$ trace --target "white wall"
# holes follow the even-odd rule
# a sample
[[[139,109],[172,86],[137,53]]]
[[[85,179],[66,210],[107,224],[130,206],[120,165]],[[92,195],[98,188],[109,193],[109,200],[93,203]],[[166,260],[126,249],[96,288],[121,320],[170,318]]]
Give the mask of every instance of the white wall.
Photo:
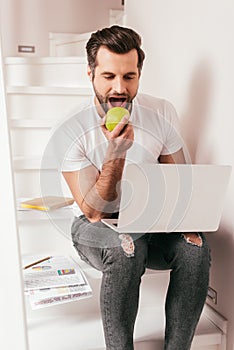
[[[92,31],[102,27],[109,25],[109,9],[122,9],[121,0],[1,0],[1,20],[4,56],[15,56],[19,55],[17,51],[19,45],[32,45],[36,47],[36,51],[34,56],[49,56],[49,51],[48,40],[50,32],[80,33]]]
[[[233,38],[234,26],[234,0],[215,1],[211,0],[176,0],[148,0],[144,2],[138,2],[136,7],[136,0],[127,0],[125,5],[126,13],[126,24],[134,28],[142,34],[144,47],[147,55],[142,77],[141,90],[156,95],[164,97],[172,101],[176,107],[181,118],[184,137],[188,145],[193,162],[200,163],[234,164],[234,140],[233,136],[234,124],[233,82],[234,78],[234,42]],[[234,260],[234,221],[233,217],[234,199],[234,176],[233,174],[226,199],[221,225],[217,233],[208,233],[207,235],[212,251],[212,263],[210,284],[218,293],[218,304],[213,306],[229,320],[229,327],[228,350],[234,350],[234,276],[233,272]]]

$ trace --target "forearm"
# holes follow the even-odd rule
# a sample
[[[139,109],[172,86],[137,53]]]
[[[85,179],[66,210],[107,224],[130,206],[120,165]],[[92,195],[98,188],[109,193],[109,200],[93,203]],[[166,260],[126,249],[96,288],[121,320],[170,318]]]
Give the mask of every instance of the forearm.
[[[110,216],[116,207],[119,200],[120,192],[120,183],[124,167],[126,153],[118,154],[118,157],[112,153],[108,152],[106,157],[101,171],[93,187],[87,192],[82,201],[81,208],[86,217],[93,221],[98,221],[104,217]]]

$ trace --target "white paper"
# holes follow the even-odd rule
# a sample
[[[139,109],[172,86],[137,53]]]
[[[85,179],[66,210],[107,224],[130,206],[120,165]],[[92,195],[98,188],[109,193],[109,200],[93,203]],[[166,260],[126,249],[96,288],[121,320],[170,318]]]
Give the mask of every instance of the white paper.
[[[65,256],[53,256],[47,260],[37,264],[29,268],[23,270],[25,289],[25,293],[28,297],[32,309],[36,309],[78,300],[92,296],[92,290],[83,272],[79,266],[71,257]],[[27,256],[23,256],[23,266],[26,266],[34,262],[47,257],[42,255],[32,256],[25,255]]]
[[[64,287],[53,288],[45,290],[40,290],[32,291],[28,292],[29,300],[32,309],[37,309],[60,304],[64,303],[78,300],[92,296],[92,291],[89,285],[87,284],[82,286]]]
[[[60,287],[76,285],[84,285],[85,281],[78,265],[71,259],[67,257],[61,256],[53,256],[48,260],[35,265],[27,269],[23,270],[24,279],[25,287],[25,291],[47,288],[56,287]],[[36,257],[27,258],[28,261],[32,262],[37,261]],[[25,263],[25,260],[22,261]]]

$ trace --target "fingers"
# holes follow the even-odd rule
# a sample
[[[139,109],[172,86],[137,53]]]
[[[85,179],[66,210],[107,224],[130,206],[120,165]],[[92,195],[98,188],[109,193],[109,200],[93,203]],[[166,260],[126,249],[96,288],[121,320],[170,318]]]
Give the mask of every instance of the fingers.
[[[126,124],[119,126],[118,124],[114,130],[110,132],[105,126],[101,126],[102,129],[105,136],[108,140],[121,140],[128,139],[133,141],[134,137],[134,134],[132,125],[129,123],[130,124]]]
[[[112,134],[113,137],[118,137],[121,133],[125,127],[128,123],[129,119],[129,116],[127,115],[123,117],[121,121],[117,124],[115,128],[113,129]]]
[[[106,128],[105,124],[106,120],[106,116],[103,117],[101,121],[101,127],[103,132],[107,138],[108,139],[112,139],[116,138],[124,133],[125,133],[126,129],[132,124],[128,123],[129,121],[130,116],[128,115],[127,115],[122,118],[122,119],[115,127],[112,131],[110,131]]]

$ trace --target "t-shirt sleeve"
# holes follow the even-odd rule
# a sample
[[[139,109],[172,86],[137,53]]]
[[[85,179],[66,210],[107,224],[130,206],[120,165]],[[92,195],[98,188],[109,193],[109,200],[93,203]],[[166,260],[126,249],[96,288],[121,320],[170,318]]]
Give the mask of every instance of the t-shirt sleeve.
[[[74,171],[80,170],[93,164],[90,161],[86,156],[81,143],[79,140],[76,140],[70,147],[67,151],[64,157],[64,159],[61,166],[61,171],[65,172]]]
[[[161,153],[163,155],[172,154],[176,152],[182,148],[183,146],[183,141],[181,136],[179,119],[176,111],[174,107],[170,102],[166,101],[164,103],[164,112],[163,110],[164,118],[164,134],[165,138],[163,147]]]
[[[65,172],[76,171],[91,165],[90,161],[87,157],[84,148],[84,143],[82,142],[84,135],[84,131],[79,122],[77,122],[75,116],[74,118],[70,118],[60,125],[58,127],[54,132],[51,138],[51,157],[49,158],[53,158],[54,162],[56,161],[56,167],[59,172]]]

